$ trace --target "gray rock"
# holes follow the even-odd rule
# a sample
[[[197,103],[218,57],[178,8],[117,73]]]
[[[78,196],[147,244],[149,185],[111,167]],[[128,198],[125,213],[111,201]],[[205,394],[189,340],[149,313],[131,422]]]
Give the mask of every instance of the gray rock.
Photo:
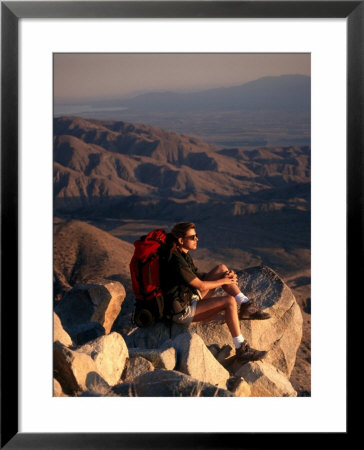
[[[86,388],[91,391],[99,392],[106,391],[110,390],[110,387],[106,381],[96,372],[90,372],[87,374],[86,381]]]
[[[63,393],[62,387],[58,381],[54,377],[53,382],[53,396],[56,397],[67,397],[67,395]]]
[[[79,325],[78,325],[73,328],[73,338],[75,345],[83,345],[90,341],[94,340],[103,335],[105,335],[105,329],[97,322],[91,322]]]
[[[149,349],[153,349],[162,347],[165,342],[169,340],[186,331],[186,326],[181,325],[173,323],[171,325],[159,322],[149,327],[143,328],[137,328],[131,332],[128,336],[125,336],[125,340],[127,344],[128,348],[136,347],[141,348]]]
[[[229,390],[235,394],[235,396],[242,397],[247,397],[251,396],[251,389],[249,384],[241,377],[233,376],[228,380],[227,385]]]
[[[227,390],[218,388],[210,383],[204,383],[178,371],[158,370],[147,373],[136,378],[133,383],[123,383],[113,387],[111,390],[121,396],[157,397],[235,397],[232,393]]]
[[[79,393],[87,388],[86,383],[87,373],[96,371],[96,366],[94,361],[89,355],[72,350],[57,341],[53,346],[53,361],[54,377],[60,384],[64,393],[71,396],[78,395]]]
[[[96,285],[89,289],[89,295],[96,308],[91,318],[92,321],[98,322],[105,328],[105,334],[110,334],[113,325],[121,311],[122,305],[125,299],[126,293],[124,286],[120,282],[114,281],[106,284],[102,284]]]
[[[86,384],[87,390],[82,393],[78,396],[82,397],[116,397],[117,395],[113,392],[112,392],[111,388],[105,380],[96,372],[89,372],[86,378]]]
[[[95,365],[95,370],[111,387],[120,381],[121,375],[125,367],[125,364],[128,357],[128,350],[122,336],[116,332],[112,332],[111,334],[101,337],[82,346],[77,348],[77,353],[88,355],[93,361]]]
[[[137,397],[138,395],[136,390],[135,383],[131,382],[124,382],[119,384],[112,387],[112,392],[114,392],[117,396],[124,397]]]
[[[155,369],[162,369],[173,370],[176,365],[176,351],[174,347],[170,346],[172,341],[168,340],[161,348],[153,349],[129,348],[129,353],[130,357],[136,356],[140,356],[146,359],[151,362]]]
[[[126,366],[125,374],[123,377],[124,382],[131,382],[140,375],[154,370],[154,367],[152,363],[143,357],[139,356],[132,356],[129,360]]]
[[[78,285],[66,293],[56,306],[55,311],[60,318],[63,326],[67,332],[71,335],[73,334],[73,329],[78,326],[82,325],[91,321],[91,318],[96,308],[91,299],[88,293],[88,290],[92,285]]]
[[[266,362],[257,361],[248,363],[242,366],[235,374],[237,376],[243,377],[245,381],[249,384],[251,393],[250,396],[255,397],[296,397],[297,393],[294,389],[289,381],[284,374],[277,369],[277,368]]]
[[[226,383],[230,376],[229,372],[218,362],[207,348],[202,339],[197,334],[186,331],[186,332],[177,336],[172,342],[177,352],[177,364],[176,369],[200,381],[210,383],[224,389],[226,388]]]
[[[87,390],[83,392],[77,397],[117,397],[119,396],[112,391],[111,390],[107,392],[96,392],[88,390]]]
[[[267,320],[244,320],[240,322],[242,333],[251,346],[259,350],[268,350],[268,354],[265,360],[276,367],[289,378],[295,364],[296,354],[302,338],[302,315],[299,307],[292,292],[276,273],[265,265],[238,272],[238,284],[245,295],[265,311],[271,313],[271,318]],[[217,344],[221,349],[226,343],[234,347],[231,335],[226,324],[220,320],[212,320],[207,323],[192,324],[191,329],[201,336],[207,346]]]
[[[65,331],[59,318],[57,314],[53,312],[53,342],[57,341],[63,344],[67,347],[68,347],[72,346],[72,340],[68,333]]]
[[[98,322],[104,329],[106,334],[110,333],[112,326],[120,312],[122,304],[125,298],[125,288],[118,282],[111,282],[103,284],[78,285],[68,291],[58,303],[55,310],[61,321],[64,328],[73,339],[78,332],[80,327],[91,322]]]

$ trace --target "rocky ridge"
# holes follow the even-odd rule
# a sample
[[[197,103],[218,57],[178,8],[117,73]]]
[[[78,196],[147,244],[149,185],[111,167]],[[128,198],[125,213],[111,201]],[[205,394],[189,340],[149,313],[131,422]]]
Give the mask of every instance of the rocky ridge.
[[[54,118],[54,206],[58,214],[76,213],[91,216],[106,214],[110,217],[119,217],[121,213],[137,217],[152,216],[158,209],[158,215],[170,215],[172,210],[184,208],[190,215],[203,205],[234,216],[262,211],[298,208],[304,211],[309,208],[310,147],[292,147],[259,148],[247,151],[239,148],[218,148],[191,136],[182,135],[146,125],[118,121],[104,121],[71,117]]]

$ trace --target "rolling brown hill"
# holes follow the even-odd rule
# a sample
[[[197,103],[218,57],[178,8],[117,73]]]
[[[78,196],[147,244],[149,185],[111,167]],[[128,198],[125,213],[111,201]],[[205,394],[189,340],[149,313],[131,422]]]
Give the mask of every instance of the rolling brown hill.
[[[59,300],[65,292],[77,284],[86,284],[107,279],[120,281],[126,288],[130,285],[129,263],[134,250],[133,245],[115,237],[110,234],[91,225],[77,220],[67,221],[55,218],[54,225],[53,250],[54,254],[53,262],[54,266],[54,300]]]
[[[206,205],[209,209],[214,208],[219,214],[222,206],[230,215],[239,215],[251,211],[268,209],[295,208],[308,209],[310,173],[310,151],[308,147],[293,147],[262,149],[246,151],[237,148],[220,150],[195,138],[161,130],[156,127],[119,122],[92,120],[68,117],[54,119],[54,194],[55,210],[60,213],[79,212],[104,216],[118,216],[118,210],[132,215],[137,208],[139,215],[151,214],[148,206],[152,205],[154,211],[165,208],[166,203],[173,209],[185,209],[187,215],[193,210],[193,204]]]

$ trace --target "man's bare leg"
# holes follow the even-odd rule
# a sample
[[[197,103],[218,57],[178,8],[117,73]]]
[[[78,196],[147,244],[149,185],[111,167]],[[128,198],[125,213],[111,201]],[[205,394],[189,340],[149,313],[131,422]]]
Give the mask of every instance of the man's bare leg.
[[[267,351],[261,351],[251,348],[245,340],[241,333],[237,310],[237,305],[234,297],[230,296],[222,296],[220,297],[205,298],[197,302],[195,314],[193,318],[193,322],[199,322],[211,318],[223,310],[225,313],[225,320],[233,339],[236,350],[236,358],[240,361],[244,362],[260,360],[265,357]]]
[[[238,317],[236,301],[233,296],[223,296],[217,297],[205,298],[197,302],[195,314],[192,322],[199,322],[210,318],[217,315],[220,312],[225,311],[225,321],[233,338],[241,334],[240,325]]]

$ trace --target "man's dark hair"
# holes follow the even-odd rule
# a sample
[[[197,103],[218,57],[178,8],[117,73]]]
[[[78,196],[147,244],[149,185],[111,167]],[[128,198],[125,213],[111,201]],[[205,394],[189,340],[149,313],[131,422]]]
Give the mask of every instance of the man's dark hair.
[[[181,238],[185,237],[186,233],[189,229],[195,229],[196,227],[194,223],[190,222],[183,222],[175,225],[174,226],[171,231],[172,234],[177,238]]]
[[[178,244],[177,238],[171,233],[167,233],[164,244],[165,244],[165,247],[169,249],[174,250],[177,248]]]

